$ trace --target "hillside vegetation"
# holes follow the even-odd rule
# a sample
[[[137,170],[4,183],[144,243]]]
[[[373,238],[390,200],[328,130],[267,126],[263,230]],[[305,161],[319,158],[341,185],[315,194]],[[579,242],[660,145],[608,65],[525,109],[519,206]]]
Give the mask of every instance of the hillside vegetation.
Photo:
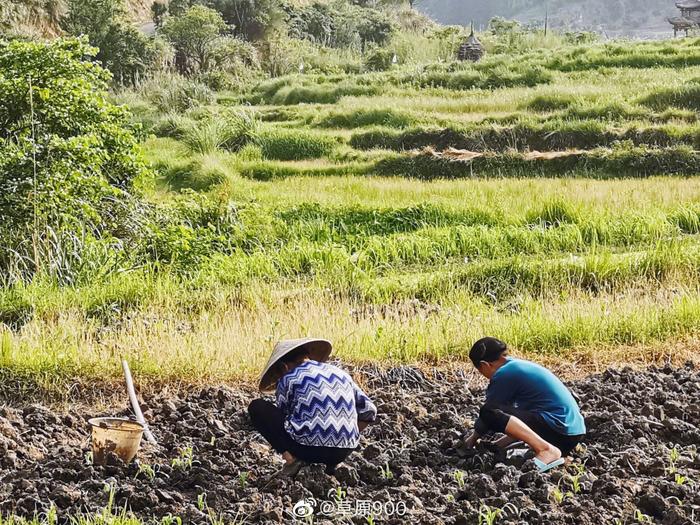
[[[268,78],[259,66],[259,79],[215,92],[197,81],[205,72],[184,70],[185,76],[162,72],[131,87],[117,87],[111,102],[130,108],[130,117],[101,98],[96,105],[110,117],[94,115],[70,128],[46,128],[73,148],[87,139],[84,155],[98,154],[101,125],[138,126],[109,148],[114,160],[100,164],[105,183],[91,190],[89,208],[43,205],[39,232],[31,211],[15,220],[28,230],[24,239],[9,236],[3,256],[5,283],[0,292],[2,367],[53,382],[68,377],[119,374],[116,354],[128,356],[141,377],[202,379],[240,377],[259,367],[273,339],[307,333],[324,335],[335,341],[341,357],[357,361],[440,362],[464,359],[470,341],[484,333],[498,334],[525,353],[564,357],[591,366],[618,360],[656,360],[661,350],[695,337],[700,329],[700,249],[698,88],[700,43],[697,39],[649,43],[568,44],[522,33],[517,37],[526,50],[499,53],[514,33],[491,33],[493,52],[479,64],[419,60],[383,66],[377,71],[338,49],[304,71]],[[34,56],[48,56],[84,67],[87,82],[104,94],[104,78],[84,57],[91,53],[74,40],[49,44],[12,44],[3,48],[3,68],[15,67],[4,82],[32,77],[36,89],[57,94],[34,107],[36,124],[43,127],[63,101],[49,77],[42,80]],[[38,135],[20,118],[15,131],[0,142],[24,170]],[[124,156],[134,137],[142,137],[145,158]],[[30,91],[19,83],[2,107],[12,107]],[[91,228],[75,236],[72,223],[92,216]],[[0,170],[4,178],[19,172],[8,164]]]

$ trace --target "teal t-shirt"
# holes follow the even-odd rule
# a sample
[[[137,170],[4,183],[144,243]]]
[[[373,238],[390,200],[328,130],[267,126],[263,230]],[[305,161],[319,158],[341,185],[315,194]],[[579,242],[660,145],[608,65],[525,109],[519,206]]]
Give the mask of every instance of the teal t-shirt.
[[[541,414],[545,421],[556,431],[564,435],[581,435],[586,433],[585,423],[576,400],[564,384],[549,370],[537,364],[525,360],[509,358],[507,362],[498,369],[492,377],[486,393],[486,401],[514,406],[520,409]]]

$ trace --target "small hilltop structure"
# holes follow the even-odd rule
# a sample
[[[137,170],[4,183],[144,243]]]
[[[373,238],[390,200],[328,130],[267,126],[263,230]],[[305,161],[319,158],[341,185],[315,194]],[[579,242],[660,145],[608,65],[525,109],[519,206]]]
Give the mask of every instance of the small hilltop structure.
[[[700,0],[683,0],[676,2],[676,6],[680,11],[680,16],[669,18],[668,21],[672,25],[674,32],[674,37],[677,36],[679,31],[684,31],[686,36],[688,36],[690,30],[700,28]]]
[[[475,35],[473,23],[472,21],[470,35],[459,47],[457,58],[461,61],[465,61],[478,62],[486,53],[484,46]]]

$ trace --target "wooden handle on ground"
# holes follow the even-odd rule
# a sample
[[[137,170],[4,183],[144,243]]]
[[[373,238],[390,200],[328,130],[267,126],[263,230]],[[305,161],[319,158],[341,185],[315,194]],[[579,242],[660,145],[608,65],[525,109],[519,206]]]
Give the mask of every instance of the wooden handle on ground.
[[[149,442],[155,445],[158,445],[146,422],[139,405],[137,397],[135,392],[132,378],[128,363],[125,359],[122,359],[122,366],[124,373],[126,384],[128,394],[131,402],[132,408],[135,414],[137,421],[143,425],[144,429],[144,435]]]

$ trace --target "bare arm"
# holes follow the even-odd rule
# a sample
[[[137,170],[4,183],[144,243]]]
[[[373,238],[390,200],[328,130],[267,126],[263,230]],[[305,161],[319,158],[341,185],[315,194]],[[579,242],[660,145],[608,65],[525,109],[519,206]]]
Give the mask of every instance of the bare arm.
[[[355,384],[354,387],[356,403],[356,407],[358,416],[358,427],[360,432],[366,429],[369,423],[373,422],[375,420],[377,413],[376,407],[366,394]]]

